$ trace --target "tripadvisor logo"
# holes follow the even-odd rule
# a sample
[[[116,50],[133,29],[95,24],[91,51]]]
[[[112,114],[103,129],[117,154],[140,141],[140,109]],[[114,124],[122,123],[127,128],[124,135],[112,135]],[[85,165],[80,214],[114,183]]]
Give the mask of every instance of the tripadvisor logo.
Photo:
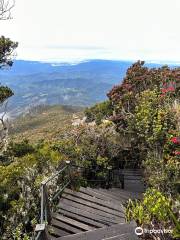
[[[144,231],[143,232],[143,228],[139,227],[136,227],[135,230],[136,235],[138,235],[138,236],[142,235]]]
[[[147,234],[145,233],[152,234],[169,234],[173,232],[172,229],[145,229],[147,228],[143,229],[142,227],[136,227],[135,230],[135,234],[139,236],[145,234],[143,233]]]

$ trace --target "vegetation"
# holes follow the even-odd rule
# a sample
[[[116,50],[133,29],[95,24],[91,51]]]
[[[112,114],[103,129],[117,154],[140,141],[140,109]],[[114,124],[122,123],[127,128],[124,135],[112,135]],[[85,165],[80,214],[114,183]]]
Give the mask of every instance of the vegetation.
[[[0,119],[0,235],[2,240],[12,239],[21,240],[29,240],[33,235],[35,225],[39,220],[40,196],[40,188],[41,182],[50,176],[68,161],[80,167],[82,173],[72,177],[78,179],[77,184],[89,185],[91,180],[102,180],[102,184],[105,188],[108,169],[127,166],[143,168],[147,188],[142,200],[131,201],[127,203],[126,213],[127,221],[135,220],[139,226],[149,229],[154,228],[162,230],[166,229],[173,230],[166,234],[162,232],[155,236],[148,235],[149,239],[153,237],[164,239],[178,239],[180,235],[179,215],[180,203],[179,195],[180,191],[180,92],[180,68],[169,69],[168,65],[157,69],[144,67],[144,62],[139,61],[130,67],[122,83],[116,86],[107,94],[108,100],[85,110],[86,119],[80,120],[83,115],[80,108],[76,108],[64,106],[36,107],[25,116],[21,116],[14,122],[14,126],[10,129],[11,141],[7,141],[8,128],[5,120],[6,102],[14,93],[9,87],[0,85],[0,106],[4,107],[3,114]],[[7,67],[11,67],[13,63],[14,52],[18,44],[3,36],[0,39],[0,70]],[[81,78],[77,77],[75,81],[71,81],[71,90],[63,88],[63,80],[54,92],[64,91],[64,99],[68,102],[67,94],[70,90],[70,96],[80,104],[78,97],[83,93],[82,89],[77,91],[75,84],[82,82]],[[14,5],[8,1],[0,1],[0,20],[10,19],[10,10]],[[94,97],[91,90],[98,83],[89,80],[92,88],[86,87],[85,97],[82,101],[86,103],[93,102]],[[57,188],[57,181],[49,185],[50,191]],[[102,80],[96,90],[96,96],[100,93],[99,89],[105,84]],[[44,99],[44,93],[40,93],[40,98]],[[32,96],[24,95],[32,101]],[[103,91],[110,85],[107,84]],[[62,176],[61,182],[65,179]],[[42,81],[38,83],[42,86]],[[90,94],[87,99],[86,94]]]
[[[146,184],[150,189],[145,193],[143,201],[134,203],[130,202],[128,206],[128,220],[135,219],[140,226],[148,225],[149,228],[156,227],[161,229],[168,226],[176,233],[174,236],[179,237],[179,225],[175,224],[179,221],[179,206],[180,172],[179,151],[180,147],[179,108],[179,86],[180,80],[179,75],[180,69],[171,69],[166,66],[158,69],[149,69],[143,66],[144,62],[138,62],[128,69],[127,74],[122,84],[113,88],[108,94],[110,100],[113,106],[114,114],[111,119],[116,125],[117,130],[120,134],[124,134],[129,140],[131,144],[130,149],[132,155],[136,155],[136,161],[144,168]],[[168,240],[170,235],[166,235]]]
[[[92,107],[88,108],[85,110],[85,114],[87,118],[87,122],[90,122],[95,121],[98,126],[102,121],[102,120],[107,118],[111,116],[113,114],[112,110],[112,108],[113,110],[112,105],[110,101],[106,101],[101,103],[96,104]]]
[[[7,133],[8,133],[7,129],[7,125],[4,119],[6,110],[6,104],[7,99],[13,95],[13,92],[9,87],[5,86],[1,86],[1,83],[0,86],[0,108],[1,112],[4,112],[2,116],[0,118],[0,154],[6,146],[7,144]],[[4,69],[3,68],[12,66],[13,62],[12,59],[14,51],[17,47],[19,43],[11,41],[9,38],[4,38],[6,37],[2,36],[0,38],[0,70]],[[10,11],[14,5],[13,3],[7,0],[3,1],[0,1],[0,20],[6,20],[10,18]]]
[[[40,140],[46,139],[47,140],[56,140],[60,139],[62,135],[66,132],[66,133],[71,132],[72,126],[72,122],[77,118],[81,118],[83,115],[83,108],[79,107],[54,105],[56,106],[41,106],[43,105],[32,108],[27,114],[22,114],[18,117],[10,122],[11,128],[10,126],[9,132],[10,136],[15,142],[20,141],[23,139],[28,139],[32,143],[36,143]]]
[[[10,131],[12,139],[1,156],[0,171],[0,190],[1,196],[0,200],[1,232],[2,239],[27,239],[32,236],[35,223],[39,220],[39,214],[40,194],[39,189],[41,182],[62,166],[67,160],[81,168],[81,177],[77,176],[79,180],[77,184],[85,185],[92,184],[91,180],[102,180],[101,186],[106,186],[108,169],[127,166],[134,167],[140,167],[144,169],[145,181],[148,188],[141,201],[130,201],[127,205],[127,221],[135,219],[139,226],[149,229],[153,227],[162,229],[166,228],[173,231],[167,235],[163,235],[163,239],[179,238],[179,191],[180,167],[179,163],[180,149],[180,137],[179,73],[180,69],[171,69],[167,67],[156,69],[149,69],[143,66],[144,62],[138,62],[129,68],[122,84],[114,87],[108,94],[109,100],[94,106],[85,110],[86,120],[83,117],[82,109],[64,106],[40,107],[34,108],[28,115],[19,117],[14,123],[14,127]],[[53,183],[49,188],[55,188],[57,184]]]

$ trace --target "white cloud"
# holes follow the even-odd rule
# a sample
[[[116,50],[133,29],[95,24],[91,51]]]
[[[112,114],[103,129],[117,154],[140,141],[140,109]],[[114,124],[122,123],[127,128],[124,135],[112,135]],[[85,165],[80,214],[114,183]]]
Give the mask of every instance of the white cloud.
[[[180,61],[180,33],[179,29],[180,17],[180,0],[50,0],[16,0],[16,6],[12,13],[13,15],[13,21],[0,21],[0,34],[10,37],[19,42],[18,54],[18,58],[39,60],[50,59],[63,60],[91,58],[135,59],[163,60]]]

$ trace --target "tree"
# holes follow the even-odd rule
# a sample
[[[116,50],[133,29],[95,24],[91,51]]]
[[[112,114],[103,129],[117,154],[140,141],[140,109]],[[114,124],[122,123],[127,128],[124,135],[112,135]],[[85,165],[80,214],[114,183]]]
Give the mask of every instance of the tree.
[[[3,114],[1,114],[0,121],[0,150],[2,149],[7,141],[7,136],[8,132],[7,123],[5,120],[5,118],[7,103],[8,98],[12,96],[13,92],[9,87],[0,85],[0,104],[1,112],[3,112]],[[13,59],[14,54],[14,50],[17,48],[18,44],[17,42],[13,42],[8,38],[3,37],[5,36],[1,36],[0,39],[0,70],[6,67],[11,67],[13,63],[12,59]],[[0,20],[6,20],[10,18],[10,11],[13,7],[14,5],[14,1],[12,1],[0,0]]]
[[[15,3],[14,0],[0,0],[0,20],[6,20],[11,18],[11,10],[14,6]]]

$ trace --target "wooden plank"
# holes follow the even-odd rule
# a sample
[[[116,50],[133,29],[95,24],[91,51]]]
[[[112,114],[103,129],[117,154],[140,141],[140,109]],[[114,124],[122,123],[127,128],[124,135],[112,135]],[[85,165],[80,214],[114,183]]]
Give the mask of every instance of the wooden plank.
[[[95,217],[96,215],[100,217],[108,223],[116,223],[121,222],[121,220],[122,218],[114,216],[113,216],[110,214],[97,209],[92,208],[70,200],[63,198],[62,197],[58,206],[60,208],[61,208],[61,204],[64,203],[68,205],[72,206],[79,209],[83,211],[86,211],[93,214],[95,219]],[[124,219],[124,216],[123,217]]]
[[[77,202],[83,205],[88,206],[95,209],[100,210],[106,213],[108,213],[113,216],[120,217],[121,215],[121,217],[125,215],[121,212],[116,211],[111,209],[107,207],[101,206],[95,203],[89,202],[86,200],[81,199],[77,197],[69,195],[70,194],[64,194],[62,195],[64,199],[65,198],[71,200],[75,202]]]
[[[118,195],[114,194],[111,192],[105,189],[101,189],[99,190],[93,190],[96,191],[101,192],[103,194],[112,198],[113,199],[117,200],[115,201],[121,201],[119,202],[124,203],[124,199],[125,200],[127,199],[125,197],[121,195],[122,196],[116,196]]]
[[[66,231],[70,233],[71,234],[82,232],[83,232],[81,229],[73,227],[67,224],[57,220],[53,218],[51,222],[51,225]]]
[[[104,190],[106,191],[116,196],[116,197],[120,197],[125,199],[130,198],[136,197],[135,198],[139,195],[139,193],[126,190],[116,189],[110,189],[108,190]]]
[[[110,189],[112,190],[107,190],[110,192],[116,195],[116,196],[123,197],[127,199],[128,198],[139,198],[140,194],[137,192],[125,191],[127,190],[121,191],[117,189]]]
[[[80,192],[81,192],[85,193],[93,197],[100,198],[98,199],[104,200],[109,203],[110,202],[112,204],[116,204],[114,205],[119,207],[119,209],[123,208],[122,203],[121,205],[121,201],[118,201],[114,199],[113,198],[103,194],[101,192],[97,191],[97,192],[93,190],[95,189],[91,188],[88,188],[90,187],[86,188],[82,187],[80,188]]]
[[[115,197],[109,193],[109,191],[105,189],[97,189],[93,188],[93,191],[99,194],[101,194],[105,196],[105,197],[109,197],[110,198],[114,201],[114,200],[118,202],[120,202],[120,198],[117,198],[115,195]]]
[[[109,238],[109,237],[101,240],[139,240],[139,239],[136,235],[127,233],[128,234],[122,234],[114,236]]]
[[[70,218],[57,213],[54,213],[53,215],[53,219],[54,218],[58,220],[73,226],[74,227],[80,228],[81,229],[85,231],[90,231],[95,229],[95,227],[90,226],[86,224],[80,222]]]
[[[77,214],[81,216],[85,216],[90,219],[95,220],[95,221],[106,225],[110,225],[117,223],[117,221],[114,221],[104,216],[98,215],[96,210],[96,213],[93,213],[91,210],[89,213],[88,209],[83,209],[76,205],[76,203],[72,202],[67,202],[67,200],[66,199],[66,203],[61,202],[60,210],[61,209],[66,210],[71,212],[75,214]],[[122,219],[123,221],[125,220],[123,219]],[[69,204],[71,205],[68,205]]]
[[[58,209],[58,213],[63,214],[61,215],[66,216],[79,221],[83,223],[87,224],[91,226],[93,226],[97,228],[101,227],[105,227],[106,225],[101,223],[88,218],[87,219],[87,215],[86,214],[82,216],[80,216],[80,215],[76,213],[77,214],[67,211],[68,210]]]
[[[57,228],[53,226],[49,226],[48,228],[50,235],[56,236],[57,237],[69,235],[70,233],[67,232],[61,229]]]
[[[97,229],[93,231],[84,232],[84,233],[77,234],[70,236],[65,236],[61,238],[56,239],[59,240],[100,240],[109,238],[115,236],[121,235],[126,233],[131,234],[129,235],[133,237],[129,239],[133,239],[133,238],[135,235],[134,231],[135,227],[134,225],[130,224],[117,224],[109,227]]]
[[[64,193],[70,194],[70,195],[81,198],[82,199],[87,200],[89,202],[95,203],[102,206],[109,208],[118,212],[118,214],[120,210],[122,213],[122,207],[119,205],[121,204],[117,205],[114,203],[109,202],[104,199],[104,200],[97,198],[95,196],[93,197],[89,195],[85,194],[81,192],[76,192],[69,189],[65,189]]]

